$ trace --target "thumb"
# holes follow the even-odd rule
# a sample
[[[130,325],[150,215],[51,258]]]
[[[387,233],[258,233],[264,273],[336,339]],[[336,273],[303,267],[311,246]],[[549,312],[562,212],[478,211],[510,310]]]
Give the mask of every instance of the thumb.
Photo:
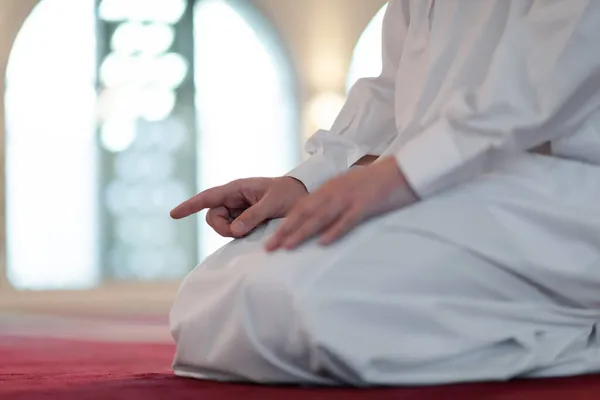
[[[245,235],[262,223],[266,220],[269,219],[275,215],[273,203],[266,198],[264,198],[246,210],[231,223],[231,232],[236,236],[241,236]]]

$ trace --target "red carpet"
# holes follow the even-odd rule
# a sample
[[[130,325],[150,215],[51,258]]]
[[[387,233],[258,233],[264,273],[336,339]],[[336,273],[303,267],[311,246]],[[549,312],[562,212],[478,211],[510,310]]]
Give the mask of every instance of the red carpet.
[[[222,384],[176,378],[172,375],[170,364],[174,347],[170,344],[116,343],[5,336],[0,335],[0,399],[50,399],[79,400],[159,399],[232,400],[242,398],[246,400],[309,400],[313,399],[336,400],[368,399],[429,400],[435,399],[482,400],[596,400],[600,399],[600,375],[565,379],[527,381],[487,384],[460,385],[442,387],[362,390],[346,389],[312,389]]]

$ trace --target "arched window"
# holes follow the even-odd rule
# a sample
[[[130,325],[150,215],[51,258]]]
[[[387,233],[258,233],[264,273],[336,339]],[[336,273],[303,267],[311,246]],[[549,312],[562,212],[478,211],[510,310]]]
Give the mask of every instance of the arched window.
[[[197,3],[195,11],[195,57],[196,101],[199,138],[198,145],[198,184],[203,189],[225,183],[236,178],[256,176],[275,176],[283,174],[298,162],[298,137],[297,108],[291,69],[271,28],[245,1],[202,0]],[[211,253],[226,242],[210,229],[201,218],[200,223],[200,247],[201,257]]]
[[[98,170],[94,118],[96,97],[95,93],[96,67],[95,0],[42,0],[28,17],[16,39],[9,60],[6,79],[6,177],[7,251],[7,273],[9,281],[17,288],[33,289],[81,288],[95,285],[101,274],[98,262],[99,241],[97,215],[97,193],[96,177]]]
[[[381,73],[382,65],[381,55],[382,49],[382,27],[384,15],[387,8],[387,4],[381,8],[369,23],[361,35],[355,47],[351,61],[346,84],[347,92],[355,84],[358,79],[365,77],[376,77]]]
[[[6,107],[7,217],[7,276],[13,286],[24,289],[64,289],[93,287],[106,281],[135,280],[163,280],[181,277],[201,259],[225,242],[204,227],[203,219],[199,217],[200,229],[193,219],[174,222],[167,217],[170,207],[199,190],[236,178],[253,175],[276,176],[293,167],[299,155],[295,89],[292,71],[271,27],[247,2],[222,0],[41,0],[24,24],[13,47],[7,73]]]

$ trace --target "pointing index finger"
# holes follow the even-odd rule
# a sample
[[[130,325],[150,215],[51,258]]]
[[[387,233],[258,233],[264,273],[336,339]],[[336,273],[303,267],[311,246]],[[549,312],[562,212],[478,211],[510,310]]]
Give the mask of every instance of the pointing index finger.
[[[176,207],[170,212],[170,216],[174,219],[181,219],[208,208],[216,208],[223,205],[225,197],[225,186],[213,188],[203,191],[182,203]]]

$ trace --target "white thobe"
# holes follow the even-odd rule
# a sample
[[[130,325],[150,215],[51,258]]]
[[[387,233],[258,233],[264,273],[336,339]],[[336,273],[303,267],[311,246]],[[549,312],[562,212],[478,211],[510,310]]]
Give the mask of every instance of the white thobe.
[[[305,182],[311,191],[333,176],[343,172],[363,155],[393,155],[411,184],[421,197],[427,197],[492,169],[505,158],[552,140],[554,154],[600,163],[600,112],[600,4],[593,0],[562,1],[416,0],[390,2],[383,24],[383,71],[379,78],[359,80],[352,89],[347,102],[331,131],[320,131],[310,139],[306,148],[313,156],[290,174]]]
[[[420,384],[568,375],[600,371],[600,67],[600,0],[391,0],[383,23],[383,69],[381,77],[361,80],[352,88],[347,102],[331,130],[317,132],[306,145],[311,157],[290,173],[313,191],[330,178],[344,172],[364,154],[393,156],[422,201],[413,207],[392,212],[363,224],[334,246],[320,247],[313,241],[292,252],[265,253],[262,246],[279,222],[274,220],[244,239],[234,241],[212,255],[185,279],[171,313],[172,332],[178,346],[174,367],[177,375],[201,378],[279,383],[375,385],[380,384]],[[525,151],[551,141],[553,156],[533,155]]]

